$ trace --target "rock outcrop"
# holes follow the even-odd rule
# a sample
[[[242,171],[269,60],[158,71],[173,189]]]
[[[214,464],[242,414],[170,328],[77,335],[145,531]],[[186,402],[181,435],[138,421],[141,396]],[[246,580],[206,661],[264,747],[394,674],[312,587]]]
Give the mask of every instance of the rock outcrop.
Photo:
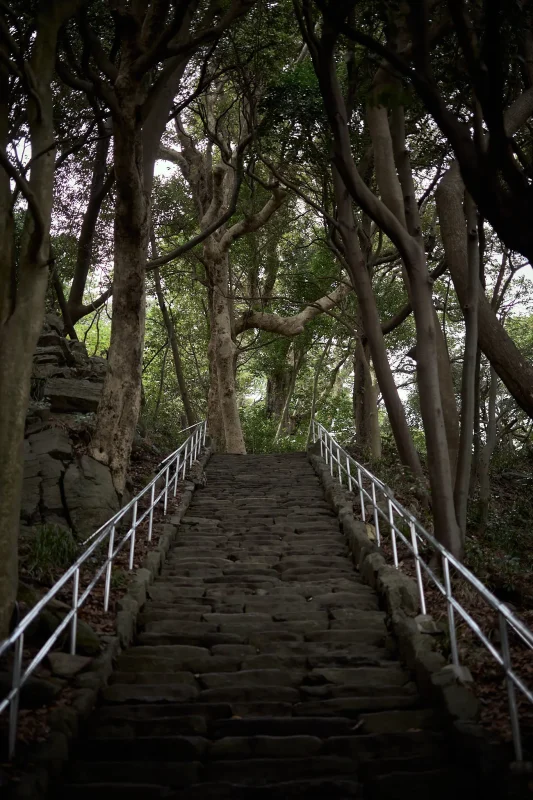
[[[84,342],[64,338],[62,320],[54,314],[47,314],[34,356],[31,398],[28,411],[24,447],[24,477],[21,510],[21,521],[24,526],[35,526],[41,524],[54,524],[71,528],[77,539],[84,540],[120,508],[120,501],[114,489],[110,473],[106,467],[83,453],[80,446],[81,437],[90,437],[106,371],[106,360],[99,357],[89,357]]]

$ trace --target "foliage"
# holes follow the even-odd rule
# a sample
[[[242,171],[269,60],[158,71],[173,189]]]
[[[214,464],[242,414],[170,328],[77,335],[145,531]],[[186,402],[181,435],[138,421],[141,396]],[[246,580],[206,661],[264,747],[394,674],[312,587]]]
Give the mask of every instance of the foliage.
[[[44,524],[37,527],[31,538],[27,558],[26,567],[28,574],[41,581],[47,581],[66,569],[74,562],[78,552],[78,546],[71,531],[59,525]]]

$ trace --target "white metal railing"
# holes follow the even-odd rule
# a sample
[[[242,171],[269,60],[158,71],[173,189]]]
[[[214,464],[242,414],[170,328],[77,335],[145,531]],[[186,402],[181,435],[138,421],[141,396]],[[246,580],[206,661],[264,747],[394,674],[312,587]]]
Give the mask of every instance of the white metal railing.
[[[162,499],[166,515],[169,490],[176,496],[179,476],[184,478],[188,467],[196,459],[205,443],[206,433],[206,420],[182,431],[191,431],[181,446],[161,462],[159,471],[143,490],[85,541],[83,545],[88,545],[84,552],[21,621],[9,637],[0,644],[0,657],[14,648],[11,690],[0,702],[0,714],[9,707],[9,739],[8,743],[9,759],[15,752],[20,693],[23,686],[65,631],[70,625],[70,651],[73,655],[76,650],[78,612],[105,573],[104,610],[108,611],[110,595],[113,561],[129,541],[129,570],[133,570],[137,528],[148,519],[148,541],[152,540],[153,514],[155,508]],[[23,656],[26,631],[48,604],[70,582],[72,582],[72,596],[71,609],[27,666],[23,667]],[[91,567],[89,560],[102,545],[107,545],[107,557],[97,569],[88,586],[80,594],[80,572],[83,566]],[[117,529],[131,510],[131,521],[126,532],[122,534]],[[148,507],[139,515],[139,503],[149,493]],[[156,495],[156,485],[163,479],[164,483]]]
[[[533,692],[513,669],[511,651],[509,644],[509,628],[533,651],[533,632],[483,585],[480,580],[424,529],[417,519],[396,500],[391,489],[348,454],[322,424],[313,419],[311,428],[312,442],[320,442],[320,451],[333,477],[337,477],[341,485],[346,480],[349,490],[358,489],[362,521],[366,521],[365,501],[371,502],[377,546],[381,544],[380,518],[384,519],[390,531],[394,566],[398,568],[398,539],[405,545],[414,558],[421,611],[426,614],[426,605],[423,578],[423,571],[446,599],[452,663],[460,667],[457,639],[456,612],[477,636],[494,659],[504,671],[507,689],[509,714],[516,760],[521,762],[524,758],[515,688],[519,691],[533,704]],[[497,649],[472,616],[454,596],[450,574],[450,565],[472,587],[477,591],[498,614],[501,650]],[[442,580],[424,558],[419,549],[419,545],[432,547],[432,551],[440,554],[443,574]],[[401,519],[410,531],[407,536],[396,524]],[[386,500],[387,511],[377,505],[380,499]]]

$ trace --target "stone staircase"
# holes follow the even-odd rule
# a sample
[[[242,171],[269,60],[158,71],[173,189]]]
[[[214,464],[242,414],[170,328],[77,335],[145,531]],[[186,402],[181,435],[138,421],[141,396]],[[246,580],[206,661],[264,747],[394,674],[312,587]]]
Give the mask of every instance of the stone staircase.
[[[374,592],[364,585],[354,570],[336,518],[324,501],[321,486],[304,454],[238,456],[214,455],[207,467],[208,485],[197,492],[181,525],[177,543],[145,607],[136,644],[123,653],[66,780],[53,797],[74,800],[154,800],[159,797],[186,800],[328,798],[413,798],[466,796],[468,777],[456,771],[440,714],[423,705],[412,680],[398,661]]]

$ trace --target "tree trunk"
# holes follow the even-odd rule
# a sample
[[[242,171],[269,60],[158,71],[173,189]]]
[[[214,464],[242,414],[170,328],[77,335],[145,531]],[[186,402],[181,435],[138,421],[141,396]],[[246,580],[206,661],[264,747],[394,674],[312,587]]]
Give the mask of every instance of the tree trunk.
[[[279,420],[282,414],[285,400],[290,382],[290,371],[285,365],[283,369],[278,369],[269,376],[267,380],[266,414],[269,419],[273,418]]]
[[[292,359],[293,361],[290,373],[289,383],[286,392],[285,399],[274,439],[275,443],[283,433],[289,433],[290,428],[289,417],[290,404],[294,393],[298,373],[303,362],[303,351],[296,352],[295,344],[292,342]]]
[[[460,532],[456,521],[453,497],[453,486],[438,375],[431,283],[423,251],[394,215],[373,193],[362,179],[354,163],[345,106],[336,74],[333,54],[336,37],[325,22],[320,42],[314,38],[312,56],[333,135],[334,145],[334,162],[341,175],[344,183],[353,198],[376,223],[398,248],[407,270],[412,292],[414,314],[417,333],[418,383],[420,395],[420,403],[428,452],[428,460],[436,538],[460,559],[463,551]],[[385,401],[385,392],[378,373],[378,362],[372,353],[378,381]],[[365,319],[365,329],[371,346],[370,328]]]
[[[356,348],[354,355],[354,377],[353,400],[356,435],[356,442],[362,451],[373,460],[381,458],[381,440],[377,404],[377,387],[373,384],[369,361],[369,354],[360,337],[357,337]]]
[[[461,395],[462,404],[461,411],[461,430],[459,454],[454,494],[457,520],[464,538],[466,533],[467,507],[472,467],[472,456],[476,403],[476,363],[477,359],[478,321],[477,307],[478,303],[479,269],[479,246],[477,232],[477,209],[471,197],[466,194],[465,201],[466,222],[468,239],[468,304],[463,307],[465,323],[465,339]]]
[[[334,190],[341,235],[344,247],[344,255],[349,272],[351,281],[357,296],[361,316],[379,386],[384,400],[401,461],[421,478],[423,474],[417,452],[414,445],[388,359],[384,337],[368,270],[360,249],[350,197],[335,166],[333,168]]]
[[[211,288],[209,290],[209,317],[210,337],[208,347],[209,377],[208,405],[207,418],[207,427],[211,438],[211,442],[214,452],[225,452],[225,438],[220,399],[219,394],[219,385],[216,361],[216,345],[214,332],[213,309],[213,298],[214,294]]]
[[[424,246],[421,221],[416,199],[416,194],[409,153],[406,143],[404,109],[399,105],[394,108],[392,118],[394,135],[392,134],[386,107],[379,104],[379,91],[398,85],[398,81],[391,79],[390,74],[381,67],[376,74],[375,83],[374,104],[368,109],[367,116],[374,152],[374,158],[377,183],[384,203],[408,232],[423,252]],[[455,473],[459,444],[459,421],[449,354],[437,314],[434,309],[434,328],[439,385],[452,477]],[[412,306],[412,290],[406,266],[402,263],[402,271],[409,300]]]
[[[89,454],[110,467],[117,492],[121,495],[124,491],[127,468],[140,408],[141,396],[142,362],[145,325],[145,272],[148,242],[150,198],[144,189],[141,135],[141,124],[138,118],[138,106],[137,87],[127,85],[121,100],[121,114],[114,122],[114,156],[116,187],[113,308],[108,368],[98,409],[95,432]]]
[[[533,419],[533,366],[520,352],[498,319],[480,286],[478,308],[478,338],[479,346],[494,368],[500,378],[522,409]],[[464,186],[456,161],[440,182],[436,197],[441,233],[446,259],[459,301],[462,307],[468,304],[468,263],[465,237],[458,237],[459,221],[463,216],[462,201]]]
[[[495,369],[491,366],[490,373],[490,380],[488,404],[488,419],[486,433],[486,440],[480,454],[479,469],[479,532],[483,533],[487,527],[490,501],[490,463],[496,443],[497,428],[496,415],[497,382],[497,375]]]
[[[37,13],[31,57],[29,61],[32,77],[32,94],[25,103],[32,151],[34,158],[28,182],[34,205],[26,211],[18,259],[18,272],[15,266],[14,232],[10,180],[4,169],[0,166],[0,244],[1,248],[0,285],[0,448],[0,610],[0,639],[7,635],[18,586],[18,538],[23,470],[23,445],[25,420],[29,397],[33,355],[43,322],[48,278],[49,235],[52,207],[56,149],[53,116],[52,82],[54,71],[57,34],[62,24],[75,9],[75,3],[49,3]],[[6,71],[0,66],[0,145],[5,150],[9,140],[9,121],[5,99],[9,96]]]
[[[114,180],[113,170],[107,174],[107,158],[110,144],[111,124],[108,120],[104,125],[104,134],[96,144],[89,198],[81,226],[77,249],[76,265],[67,303],[68,321],[63,310],[65,325],[74,324],[93,308],[84,308],[83,299],[92,258],[94,235],[102,204],[110,190]]]
[[[213,318],[211,334],[213,341],[221,414],[223,423],[226,453],[246,453],[237,402],[234,367],[235,346],[232,336],[232,324],[228,294],[229,288],[229,265],[228,253],[220,248],[212,238],[206,241],[204,251],[208,265],[208,270],[213,287]]]
[[[329,351],[333,340],[333,335],[331,335],[328,340],[325,347],[320,355],[315,367],[313,385],[309,427],[309,441],[312,433],[312,426],[316,411],[317,405],[317,393],[320,374]]]
[[[159,270],[156,268],[154,271],[154,278],[156,293],[171,347],[176,376],[181,397],[187,420],[187,425],[191,426],[195,424],[197,420],[193,409],[190,400],[177,341],[174,324],[167,307],[162,289]],[[152,254],[155,259],[154,243],[152,244]]]

